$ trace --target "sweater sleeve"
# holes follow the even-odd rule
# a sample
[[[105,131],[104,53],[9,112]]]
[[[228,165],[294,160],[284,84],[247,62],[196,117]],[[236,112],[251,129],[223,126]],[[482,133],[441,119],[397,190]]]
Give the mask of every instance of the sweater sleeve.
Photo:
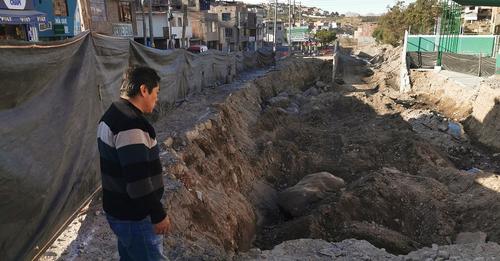
[[[130,198],[144,203],[150,211],[151,220],[153,224],[159,223],[166,217],[166,213],[161,202],[161,195],[158,195],[159,191],[163,192],[163,178],[161,164],[159,158],[159,149],[156,140],[151,138],[148,133],[140,129],[132,129],[120,132],[116,135],[115,142],[120,163],[126,182],[126,191]]]

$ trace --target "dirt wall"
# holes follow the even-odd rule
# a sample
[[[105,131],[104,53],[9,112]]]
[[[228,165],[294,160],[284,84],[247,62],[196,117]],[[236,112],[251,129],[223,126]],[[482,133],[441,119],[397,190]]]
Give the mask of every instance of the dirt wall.
[[[442,112],[449,117],[458,121],[462,122],[465,126],[469,135],[482,144],[500,151],[500,141],[498,138],[500,134],[500,80],[493,78],[484,78],[481,81],[479,78],[463,79],[458,80],[432,71],[411,71],[412,89],[412,94],[416,95],[423,100],[434,105]],[[475,85],[473,81],[478,81]]]
[[[181,113],[169,116],[157,122],[156,129],[161,130],[158,135],[166,151],[161,156],[164,161],[171,162],[166,165],[171,179],[181,181],[185,185],[172,189],[167,205],[172,207],[171,216],[174,226],[174,234],[167,242],[172,258],[197,257],[211,259],[225,259],[237,252],[249,249],[255,235],[257,216],[253,206],[252,188],[265,171],[267,163],[259,160],[253,131],[253,126],[261,113],[263,100],[276,95],[284,89],[297,88],[314,83],[324,62],[311,60],[289,60],[282,63],[278,71],[272,71],[262,78],[247,83],[239,91],[229,90],[230,94],[226,96],[214,97],[210,101],[200,101],[200,111],[194,111],[190,105],[191,114]],[[214,112],[209,111],[199,118],[205,108],[204,102],[210,107],[215,107]],[[190,114],[197,120],[193,129],[190,123]]]

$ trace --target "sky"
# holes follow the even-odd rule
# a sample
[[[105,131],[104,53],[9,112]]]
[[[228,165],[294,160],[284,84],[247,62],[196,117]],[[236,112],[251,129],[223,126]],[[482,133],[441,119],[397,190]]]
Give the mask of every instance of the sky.
[[[361,14],[373,13],[377,14],[381,14],[386,12],[387,6],[391,6],[395,4],[396,0],[299,0],[295,0],[297,5],[299,1],[301,1],[303,5],[311,7],[318,7],[324,10],[331,11],[339,12],[340,13],[353,12]],[[255,3],[269,2],[270,0],[240,0],[247,3],[257,4]],[[278,0],[279,3],[288,3],[288,0]],[[413,0],[407,0],[407,3],[415,1]],[[271,0],[273,2],[275,0]]]

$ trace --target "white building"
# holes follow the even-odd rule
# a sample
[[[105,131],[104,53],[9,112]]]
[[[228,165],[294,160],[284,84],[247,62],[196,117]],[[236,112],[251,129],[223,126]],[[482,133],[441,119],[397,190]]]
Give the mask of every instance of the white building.
[[[155,42],[155,47],[163,49],[170,48],[185,48],[189,47],[189,42],[192,37],[192,27],[190,19],[188,18],[184,21],[184,16],[182,12],[172,12],[170,23],[171,30],[169,30],[169,24],[166,11],[154,11],[152,19],[153,21],[153,35]],[[136,12],[137,30],[136,38],[143,38],[143,17],[141,12]],[[145,13],[144,17],[146,21],[146,33],[149,38],[149,18],[148,13]],[[185,26],[184,39],[183,36],[183,26]],[[171,36],[171,40],[169,42],[169,32]]]
[[[270,20],[265,20],[267,21],[264,21],[265,26],[264,31],[265,32],[264,41],[268,46],[273,44],[274,40],[274,21]],[[277,23],[276,37],[276,41],[277,45],[281,45],[286,42],[285,37],[285,30],[283,22],[278,20]]]

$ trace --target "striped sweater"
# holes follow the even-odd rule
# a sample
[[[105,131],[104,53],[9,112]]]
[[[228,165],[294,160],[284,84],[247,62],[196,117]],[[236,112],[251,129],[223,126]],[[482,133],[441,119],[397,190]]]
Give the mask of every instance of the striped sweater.
[[[164,190],[161,164],[159,158],[159,150],[154,129],[144,117],[141,111],[124,98],[112,104],[102,117],[98,127],[98,147],[100,155],[100,163],[103,193],[103,208],[106,213],[118,219],[125,220],[140,220],[150,216],[152,223],[156,224],[164,219],[166,214],[161,201]]]

